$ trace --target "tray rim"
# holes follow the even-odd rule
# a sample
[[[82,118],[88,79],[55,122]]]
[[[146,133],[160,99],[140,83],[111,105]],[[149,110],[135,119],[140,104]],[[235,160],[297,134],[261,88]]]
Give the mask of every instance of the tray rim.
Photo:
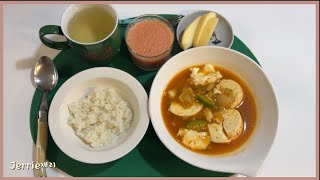
[[[39,99],[41,95],[41,92],[37,89],[36,89],[33,95],[31,103],[29,119],[30,123],[30,131],[33,142],[35,143],[37,134],[37,132],[33,127],[34,122],[38,122],[36,120],[32,120],[33,118],[32,113],[33,115],[33,109],[38,105],[34,105],[35,102],[37,98]],[[235,35],[234,36],[234,41],[231,47],[229,48],[237,51],[238,50],[233,47],[235,41],[240,41],[238,42],[242,44],[247,51],[246,53],[240,52],[241,53],[246,54],[244,55],[248,56],[256,63],[260,66],[262,65],[260,63],[252,52],[242,40]],[[62,53],[65,53],[65,51],[60,51],[53,60],[55,63],[56,59],[59,59]],[[69,175],[71,175],[62,169],[57,166],[57,170],[58,169]],[[65,80],[60,80],[64,82],[61,83],[63,83],[72,77],[72,75]],[[171,16],[174,14],[163,14],[163,16]],[[231,173],[227,173],[231,176],[235,176],[236,174]],[[217,173],[221,173],[222,174],[226,172],[215,172]],[[63,152],[58,146],[57,146],[59,150]],[[164,176],[158,176],[161,177],[166,177]],[[122,26],[123,28],[127,26]],[[121,49],[120,52],[118,53],[121,53]],[[55,90],[58,91],[58,90],[59,89]],[[55,95],[54,93],[53,97]],[[89,163],[88,165],[90,165]],[[214,177],[213,175],[212,177]],[[40,104],[39,105],[40,107]]]

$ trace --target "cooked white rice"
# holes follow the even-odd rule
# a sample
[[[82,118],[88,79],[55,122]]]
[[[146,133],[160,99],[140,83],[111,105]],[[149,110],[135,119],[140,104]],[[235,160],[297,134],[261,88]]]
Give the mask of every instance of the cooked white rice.
[[[69,109],[70,115],[68,123],[74,130],[76,135],[78,136],[92,147],[96,148],[100,148],[106,145],[110,145],[119,139],[120,136],[124,135],[129,128],[131,124],[133,115],[128,103],[124,100],[112,89],[100,89],[96,88],[91,92],[83,99],[77,102],[69,103]]]

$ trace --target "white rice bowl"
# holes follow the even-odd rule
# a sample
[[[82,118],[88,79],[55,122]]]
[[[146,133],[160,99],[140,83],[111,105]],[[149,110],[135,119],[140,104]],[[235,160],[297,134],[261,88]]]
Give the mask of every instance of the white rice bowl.
[[[73,76],[63,83],[55,95],[51,103],[48,116],[48,120],[50,133],[55,143],[59,148],[63,152],[70,157],[81,162],[95,164],[106,163],[121,158],[135,148],[142,139],[148,127],[149,121],[148,104],[148,96],[142,85],[131,75],[123,71],[114,68],[106,67],[99,67],[85,70]]]

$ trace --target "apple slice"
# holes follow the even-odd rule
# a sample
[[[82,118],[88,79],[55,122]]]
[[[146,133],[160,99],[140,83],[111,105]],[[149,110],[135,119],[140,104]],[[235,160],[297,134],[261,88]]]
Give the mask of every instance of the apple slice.
[[[189,24],[183,32],[181,38],[181,47],[185,50],[191,47],[192,45],[192,43],[195,33],[197,27],[200,19],[200,17],[196,18],[191,24]]]
[[[210,12],[205,14],[201,16],[200,15],[200,19],[196,29],[195,34],[193,38],[193,42],[192,43],[195,48],[198,43],[199,43],[201,35],[202,35],[202,33],[206,26],[209,20],[213,18],[216,18],[216,14],[212,12]]]
[[[217,18],[210,18],[204,28],[200,37],[200,39],[196,45],[195,45],[196,47],[201,46],[207,46],[214,31],[218,23],[219,19]]]

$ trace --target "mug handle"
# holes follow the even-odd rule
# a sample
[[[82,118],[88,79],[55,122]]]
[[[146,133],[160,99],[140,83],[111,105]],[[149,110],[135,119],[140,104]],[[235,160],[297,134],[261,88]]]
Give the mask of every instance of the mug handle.
[[[54,25],[48,25],[41,27],[39,31],[39,36],[42,43],[48,47],[55,49],[61,50],[65,50],[71,48],[71,47],[68,42],[69,41],[59,42],[53,41],[45,37],[45,35],[51,34],[55,34],[64,36],[63,32],[62,31],[60,26]]]

